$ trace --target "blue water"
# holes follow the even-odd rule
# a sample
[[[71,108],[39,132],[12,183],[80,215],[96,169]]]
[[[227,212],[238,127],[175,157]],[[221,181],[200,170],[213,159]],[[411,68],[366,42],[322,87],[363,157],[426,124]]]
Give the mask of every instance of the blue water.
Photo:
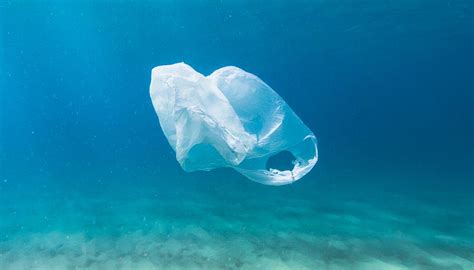
[[[0,1],[0,269],[385,269],[474,269],[474,5],[472,0],[203,1]],[[153,66],[185,61],[204,75],[226,65],[235,65],[259,76],[281,95],[318,138],[320,155],[318,163],[311,173],[293,184],[279,187],[267,186],[252,182],[230,169],[189,173],[181,169],[161,130],[149,96],[150,73]]]

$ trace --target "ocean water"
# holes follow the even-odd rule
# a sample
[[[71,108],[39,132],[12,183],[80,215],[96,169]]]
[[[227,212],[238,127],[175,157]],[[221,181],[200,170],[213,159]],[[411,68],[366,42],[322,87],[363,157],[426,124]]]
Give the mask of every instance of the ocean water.
[[[229,1],[0,1],[0,269],[375,269],[474,269],[474,2],[470,0],[399,0]],[[290,185],[275,187],[252,182],[231,169],[186,173],[180,167],[162,132],[149,96],[150,75],[152,67],[183,61],[205,75],[223,66],[235,65],[259,76],[281,95],[318,138],[319,160],[314,169],[302,179]]]

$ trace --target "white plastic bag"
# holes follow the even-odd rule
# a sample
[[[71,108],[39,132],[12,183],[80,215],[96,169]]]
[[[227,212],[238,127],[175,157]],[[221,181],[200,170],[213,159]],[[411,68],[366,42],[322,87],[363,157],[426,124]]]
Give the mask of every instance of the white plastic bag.
[[[318,155],[315,136],[297,116],[280,96],[256,76],[235,67],[225,67],[217,70],[207,77],[197,72],[188,65],[183,63],[172,64],[153,68],[150,89],[151,99],[166,138],[176,154],[176,159],[185,171],[210,170],[220,167],[231,167],[255,182],[271,185],[281,185],[291,183],[306,175],[316,164]],[[284,150],[291,152],[295,158],[293,170],[266,169],[267,160],[272,156]]]

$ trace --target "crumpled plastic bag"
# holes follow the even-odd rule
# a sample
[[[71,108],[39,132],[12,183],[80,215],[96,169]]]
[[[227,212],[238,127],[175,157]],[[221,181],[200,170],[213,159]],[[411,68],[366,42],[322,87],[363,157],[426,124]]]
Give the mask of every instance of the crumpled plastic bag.
[[[294,182],[308,173],[315,165],[318,157],[316,137],[276,92],[256,76],[236,67],[231,66],[218,69],[208,76],[204,76],[185,63],[153,67],[150,89],[150,95],[162,129],[170,145],[176,153],[176,159],[185,171],[210,170],[221,167],[231,167],[251,180],[268,185],[282,185]],[[266,165],[269,158],[285,150],[290,152],[295,157],[293,170],[266,169]]]

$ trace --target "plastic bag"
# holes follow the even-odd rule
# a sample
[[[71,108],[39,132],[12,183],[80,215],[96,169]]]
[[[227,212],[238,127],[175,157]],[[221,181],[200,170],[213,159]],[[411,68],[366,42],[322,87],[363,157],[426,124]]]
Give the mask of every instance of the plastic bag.
[[[208,76],[202,75],[185,63],[172,64],[153,68],[150,89],[150,95],[162,129],[170,145],[176,153],[176,159],[185,171],[210,170],[221,167],[231,167],[251,180],[268,185],[281,185],[291,183],[306,175],[316,164],[318,156],[315,136],[305,125],[278,94],[256,76],[232,66],[219,69]],[[294,158],[291,170],[279,170],[275,168],[267,168],[268,159],[282,151],[289,151]]]

